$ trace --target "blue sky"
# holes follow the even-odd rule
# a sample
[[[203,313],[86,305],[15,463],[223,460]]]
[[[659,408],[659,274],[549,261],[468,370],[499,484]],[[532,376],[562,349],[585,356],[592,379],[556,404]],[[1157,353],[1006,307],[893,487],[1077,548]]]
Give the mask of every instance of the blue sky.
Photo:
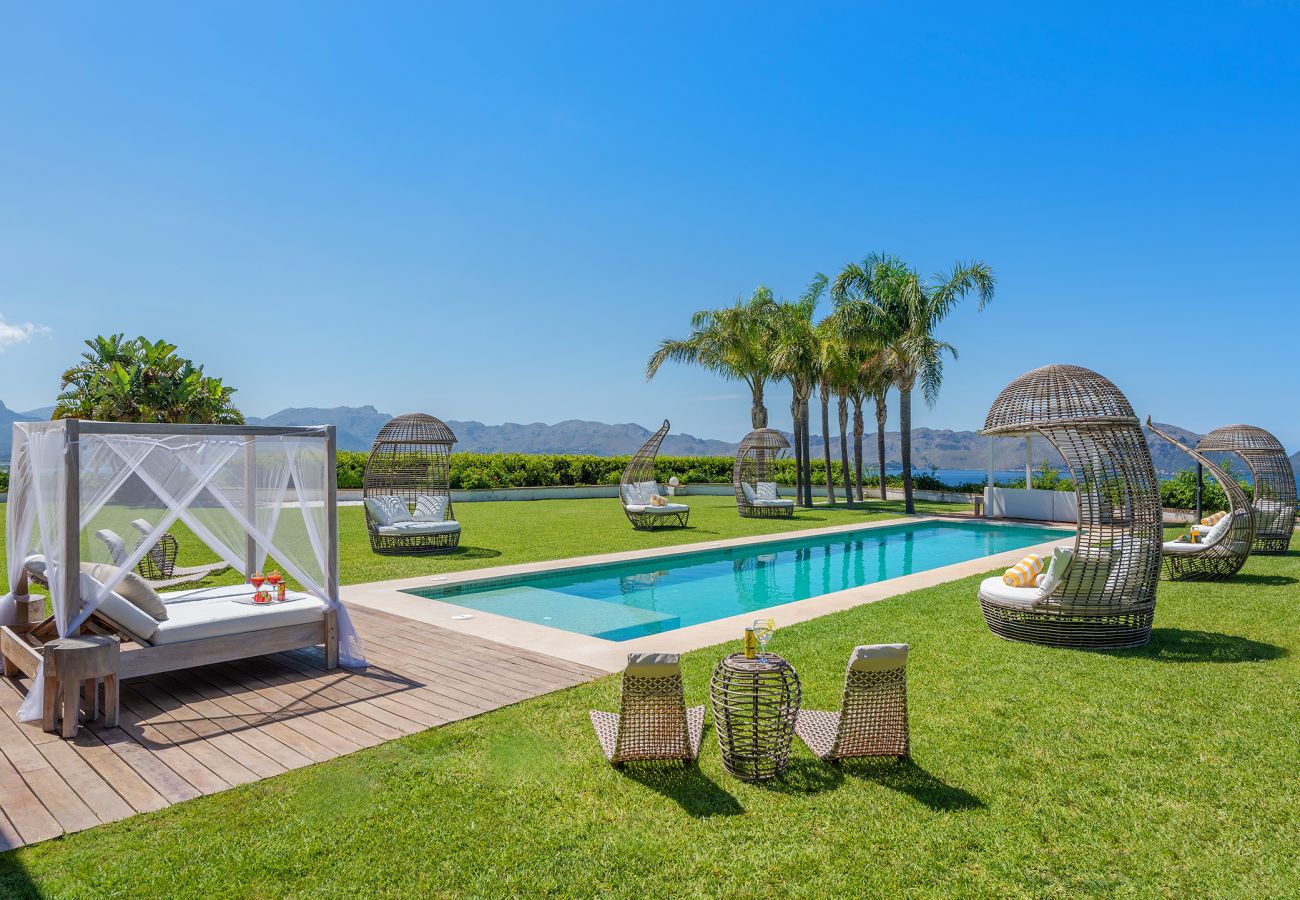
[[[1141,413],[1200,431],[1242,420],[1265,426],[1300,448],[1300,409],[1294,389],[1299,287],[1286,273],[1299,245],[1300,7],[1290,4],[818,6],[586,5],[219,4],[8,5],[0,45],[0,396],[18,410],[49,403],[84,337],[116,330],[167,338],[238,388],[242,408],[256,416],[287,406],[359,404],[485,421],[628,420],[732,440],[749,428],[744,388],[686,369],[668,369],[647,385],[642,366],[662,336],[685,334],[690,312],[748,295],[759,282],[793,298],[812,276],[877,249],[901,255],[926,272],[978,257],[998,273],[998,297],[984,313],[961,307],[941,332],[960,348],[936,408],[917,410],[918,425],[977,428],[997,390],[1026,369],[1057,360],[1092,366],[1118,382]],[[789,427],[788,394],[777,388],[768,401],[774,425]],[[1222,381],[1212,373],[1219,359],[1233,368]]]

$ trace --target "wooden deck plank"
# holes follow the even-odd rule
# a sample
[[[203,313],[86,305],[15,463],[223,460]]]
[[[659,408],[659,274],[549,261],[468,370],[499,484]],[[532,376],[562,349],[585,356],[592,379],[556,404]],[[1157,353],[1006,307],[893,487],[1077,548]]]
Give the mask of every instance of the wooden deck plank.
[[[325,670],[322,650],[311,648],[128,680],[123,685],[119,726],[109,728],[100,720],[85,725],[74,742],[15,719],[28,680],[21,677],[0,683],[0,851],[264,778],[605,675],[599,670],[373,610],[353,610],[353,616],[368,651],[369,668]]]

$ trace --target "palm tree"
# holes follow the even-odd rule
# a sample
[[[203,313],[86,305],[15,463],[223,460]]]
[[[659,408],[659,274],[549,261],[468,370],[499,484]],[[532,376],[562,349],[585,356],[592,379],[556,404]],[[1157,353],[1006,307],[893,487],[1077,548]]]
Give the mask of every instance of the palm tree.
[[[821,407],[821,432],[823,439],[823,459],[824,463],[827,501],[832,505],[836,502],[835,487],[831,458],[829,412],[829,402],[833,389],[831,378],[832,373],[827,364],[827,358],[833,358],[834,353],[830,348],[838,338],[835,325],[829,316],[821,321],[816,328],[818,343],[819,364],[817,385]]]
[[[836,396],[840,444],[841,473],[844,485],[846,500],[851,506],[855,496],[851,482],[852,472],[849,462],[849,446],[847,436],[849,413],[849,397],[858,380],[860,367],[855,346],[844,338],[842,317],[833,314],[825,320],[824,339],[822,343],[822,370],[825,383]],[[829,452],[827,456],[828,480],[830,476]],[[829,451],[829,436],[826,444]]]
[[[751,417],[753,429],[766,427],[768,415],[764,400],[764,391],[768,380],[773,377],[772,352],[776,334],[775,324],[777,304],[769,288],[760,286],[747,301],[738,299],[732,306],[697,312],[691,318],[691,335],[684,339],[665,338],[646,364],[647,380],[652,379],[665,361],[693,364],[732,380],[744,381],[751,390]]]
[[[934,336],[938,326],[959,301],[972,292],[977,293],[980,311],[992,300],[997,282],[991,268],[982,262],[956,263],[948,273],[940,273],[923,282],[917,272],[895,257],[873,254],[859,263],[848,263],[837,277],[832,291],[837,307],[843,307],[852,338],[864,344],[882,347],[895,371],[895,385],[899,391],[899,413],[906,513],[915,513],[911,465],[911,394],[919,379],[926,405],[934,405],[942,383],[944,354],[957,358],[956,348]]]
[[[888,392],[895,382],[895,374],[890,364],[890,355],[885,352],[879,351],[869,355],[860,372],[860,386],[864,395],[872,398],[875,402],[875,411],[877,427],[877,450],[879,473],[879,498],[883,500],[887,499],[887,489],[885,481],[886,455],[886,443],[885,426],[887,419],[887,398]]]
[[[772,360],[774,373],[788,381],[792,391],[791,410],[794,428],[796,469],[796,494],[800,505],[811,506],[811,465],[809,459],[809,401],[819,378],[820,361],[818,340],[813,320],[817,304],[826,291],[829,281],[823,273],[817,273],[807,289],[797,302],[780,304],[776,319],[776,337]]]

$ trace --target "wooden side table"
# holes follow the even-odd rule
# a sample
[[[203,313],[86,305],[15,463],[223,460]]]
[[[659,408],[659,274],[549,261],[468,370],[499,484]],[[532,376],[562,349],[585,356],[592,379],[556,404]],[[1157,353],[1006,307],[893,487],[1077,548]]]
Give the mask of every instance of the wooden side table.
[[[62,737],[71,738],[77,735],[80,706],[80,692],[84,684],[87,720],[92,720],[98,716],[98,680],[102,678],[104,683],[104,717],[106,725],[113,726],[118,723],[119,707],[118,667],[120,648],[119,639],[109,636],[87,635],[50,640],[43,646],[44,686],[42,723],[44,730],[53,732],[62,706]]]
[[[798,676],[791,664],[776,654],[762,653],[752,660],[741,654],[731,654],[719,663],[711,679],[710,696],[714,722],[725,770],[744,781],[767,781],[782,774],[788,765],[795,722],[801,702],[801,686]]]

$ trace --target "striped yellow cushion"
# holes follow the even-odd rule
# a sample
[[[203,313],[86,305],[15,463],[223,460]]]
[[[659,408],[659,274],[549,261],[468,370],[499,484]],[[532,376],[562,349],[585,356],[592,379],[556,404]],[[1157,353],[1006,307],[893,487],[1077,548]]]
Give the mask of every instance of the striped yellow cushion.
[[[1035,579],[1043,570],[1043,559],[1035,554],[1030,554],[1004,573],[1003,582],[1012,587],[1028,587],[1034,584]]]

